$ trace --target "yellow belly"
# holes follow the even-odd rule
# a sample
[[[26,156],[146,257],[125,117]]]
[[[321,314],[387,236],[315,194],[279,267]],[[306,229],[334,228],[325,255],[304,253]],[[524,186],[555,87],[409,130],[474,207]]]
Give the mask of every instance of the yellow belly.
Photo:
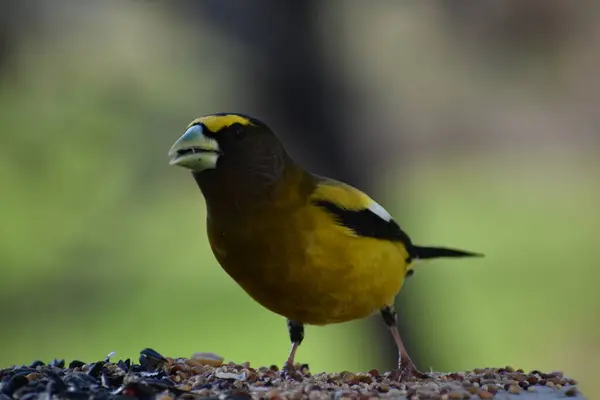
[[[224,232],[209,228],[209,236],[214,253],[223,268],[249,295],[266,308],[287,318],[306,324],[321,325],[344,322],[369,316],[383,307],[392,304],[403,283],[407,266],[405,261],[407,254],[403,244],[370,238],[353,236],[346,228],[331,225],[329,216],[312,212],[299,214],[285,220],[295,228],[277,226],[276,222],[262,227],[261,233],[252,228],[240,229],[236,232]]]

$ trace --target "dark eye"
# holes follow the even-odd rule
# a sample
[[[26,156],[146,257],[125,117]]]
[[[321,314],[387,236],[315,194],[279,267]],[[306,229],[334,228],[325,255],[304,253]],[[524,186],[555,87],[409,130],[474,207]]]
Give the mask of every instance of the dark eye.
[[[234,128],[234,135],[236,140],[240,140],[244,138],[246,135],[246,131],[242,125],[237,124]]]

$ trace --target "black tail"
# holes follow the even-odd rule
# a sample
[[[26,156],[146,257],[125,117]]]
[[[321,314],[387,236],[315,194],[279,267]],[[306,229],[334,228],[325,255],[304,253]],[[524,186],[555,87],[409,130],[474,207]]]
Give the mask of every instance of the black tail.
[[[437,247],[415,246],[413,244],[412,248],[415,254],[414,258],[419,259],[428,259],[450,257],[483,257],[483,254],[460,250],[445,248],[441,247]]]

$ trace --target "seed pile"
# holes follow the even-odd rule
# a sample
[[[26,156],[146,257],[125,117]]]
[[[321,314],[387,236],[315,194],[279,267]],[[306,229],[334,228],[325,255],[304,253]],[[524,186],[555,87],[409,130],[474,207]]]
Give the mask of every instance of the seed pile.
[[[188,359],[164,357],[152,349],[145,349],[140,352],[139,364],[126,361],[111,362],[112,353],[103,361],[88,363],[75,360],[66,365],[64,360],[55,360],[48,364],[36,361],[29,365],[0,370],[0,400],[21,399],[28,400],[73,399],[156,399],[160,400],[193,399],[307,399],[311,400],[330,399],[349,399],[394,398],[414,400],[435,399],[441,400],[460,399],[525,398],[548,399],[569,397],[580,399],[585,398],[577,389],[575,381],[558,372],[545,373],[538,371],[525,372],[508,367],[496,369],[476,369],[472,371],[446,374],[433,373],[430,379],[399,381],[397,372],[380,373],[374,369],[366,373],[354,373],[348,372],[311,374],[307,365],[297,365],[293,377],[284,377],[276,366],[253,368],[248,364],[224,363],[223,358],[211,353],[197,353]]]

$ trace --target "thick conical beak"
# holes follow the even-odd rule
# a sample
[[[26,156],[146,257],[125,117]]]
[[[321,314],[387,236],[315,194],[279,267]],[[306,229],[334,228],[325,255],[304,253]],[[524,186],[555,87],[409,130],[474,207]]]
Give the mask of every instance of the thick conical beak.
[[[193,125],[174,143],[168,154],[171,159],[169,164],[180,166],[198,172],[208,169],[212,169],[216,168],[218,159],[221,154],[220,148],[218,142],[214,139],[206,136],[203,132],[204,129],[202,125]]]

